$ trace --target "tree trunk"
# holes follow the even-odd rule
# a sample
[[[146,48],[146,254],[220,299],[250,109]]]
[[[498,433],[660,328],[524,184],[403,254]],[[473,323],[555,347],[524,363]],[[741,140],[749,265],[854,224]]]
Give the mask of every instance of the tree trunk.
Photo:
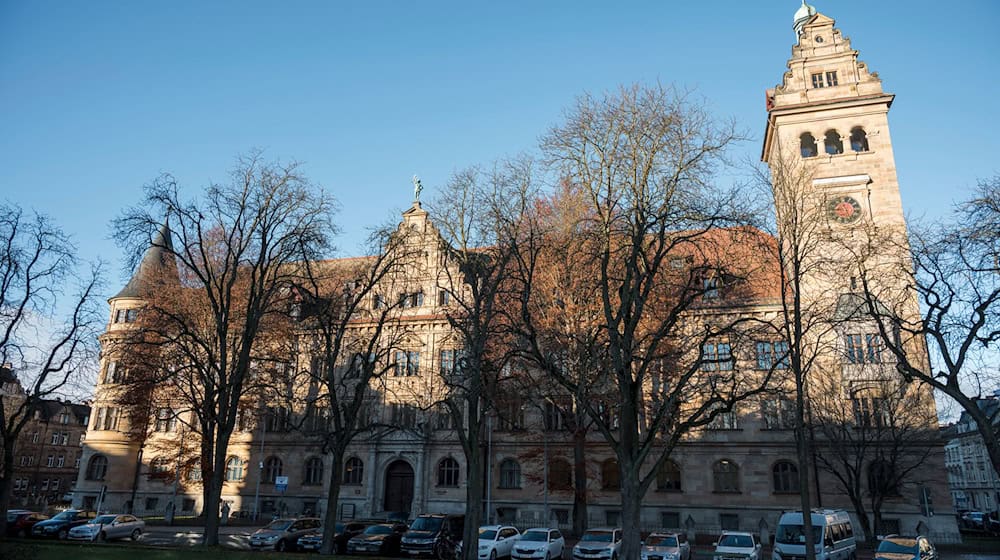
[[[323,536],[320,553],[324,555],[331,555],[337,553],[334,541],[337,520],[339,497],[342,481],[341,474],[343,470],[343,460],[344,452],[334,447],[331,458],[331,471],[329,477],[329,486],[327,496],[327,507],[324,515]]]
[[[2,475],[0,479],[0,512],[5,512],[9,509],[11,497],[12,480],[14,467],[14,450],[13,439],[4,441]],[[0,532],[0,540],[4,539],[6,532]]]
[[[468,560],[478,560],[478,531],[482,518],[483,486],[482,451],[479,445],[478,430],[473,434],[470,429],[470,436],[469,449],[467,457],[467,478],[466,513],[464,529],[462,540],[463,544],[463,559]]]
[[[586,431],[578,429],[573,432],[574,470],[574,492],[573,515],[573,527],[572,532],[573,536],[578,537],[586,530],[588,513],[587,486],[588,479],[587,472],[587,463],[585,455]]]
[[[631,464],[621,464],[622,529],[623,528],[621,551],[621,559],[626,560],[639,560],[641,553],[641,515],[642,492],[639,477],[639,466]]]
[[[204,514],[205,518],[205,531],[203,537],[203,546],[216,546],[219,541],[218,537],[221,494],[224,480],[226,459],[228,452],[228,445],[231,435],[231,431],[219,429],[215,443],[212,474],[209,486],[205,494]]]
[[[799,481],[801,506],[803,519],[803,533],[806,541],[805,552],[807,560],[815,560],[816,555],[815,548],[814,529],[811,519],[811,490],[809,482],[809,464],[810,458],[809,441],[807,435],[807,429],[805,425],[804,402],[805,398],[804,381],[800,372],[796,381],[796,441]]]
[[[860,495],[857,496],[850,496],[850,499],[854,507],[855,513],[861,525],[862,530],[865,536],[865,541],[872,542],[873,536],[871,520],[865,508]]]

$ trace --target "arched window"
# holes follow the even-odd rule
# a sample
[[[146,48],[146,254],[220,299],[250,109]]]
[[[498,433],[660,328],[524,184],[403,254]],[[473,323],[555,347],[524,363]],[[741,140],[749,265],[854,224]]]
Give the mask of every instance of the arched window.
[[[228,458],[226,463],[225,480],[230,481],[242,481],[244,476],[243,462],[240,458],[233,456]]]
[[[364,468],[362,460],[356,457],[351,457],[346,461],[343,476],[343,484],[348,485],[361,485],[363,482],[363,476]]]
[[[844,151],[844,146],[838,131],[831,129],[826,132],[824,138],[825,152],[831,155],[842,154]]]
[[[520,488],[521,484],[521,470],[518,462],[513,459],[506,459],[500,463],[500,473],[499,488],[509,489]]]
[[[794,463],[787,461],[780,461],[775,463],[772,469],[773,483],[774,492],[779,493],[799,493],[799,475],[797,467]]]
[[[621,486],[619,465],[615,459],[607,459],[601,465],[601,475],[602,489],[609,490],[620,490]]]
[[[680,469],[674,461],[667,460],[662,464],[657,472],[657,491],[668,491],[678,492],[682,490]]]
[[[459,480],[459,465],[457,461],[451,457],[447,457],[438,463],[437,478],[437,485],[444,487],[457,487]]]
[[[805,158],[814,157],[818,154],[818,150],[815,138],[812,134],[807,132],[800,136],[800,148],[801,156]]]
[[[86,473],[86,480],[104,480],[107,471],[108,461],[106,457],[102,455],[95,455],[89,461]]]
[[[321,458],[317,457],[311,457],[306,462],[303,483],[305,485],[322,485],[323,469],[323,463]]]
[[[283,463],[281,459],[274,456],[265,459],[263,483],[274,484],[278,476],[282,476],[283,472]]]
[[[851,130],[850,141],[851,149],[855,152],[865,152],[869,151],[869,147],[866,133],[862,127],[856,127]]]
[[[556,458],[549,461],[548,478],[548,482],[549,490],[572,490],[572,473],[570,463],[563,459]]]
[[[740,492],[739,475],[739,468],[737,464],[729,460],[724,459],[715,463],[713,467],[713,479],[715,492],[729,493]]]

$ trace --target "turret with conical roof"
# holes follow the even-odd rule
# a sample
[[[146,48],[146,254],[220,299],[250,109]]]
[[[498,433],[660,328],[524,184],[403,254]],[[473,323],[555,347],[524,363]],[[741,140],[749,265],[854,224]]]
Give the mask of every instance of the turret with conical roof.
[[[144,290],[151,286],[158,278],[173,277],[177,276],[176,262],[173,254],[172,235],[168,222],[166,220],[153,239],[151,244],[147,249],[135,273],[123,289],[110,299],[131,298],[143,298]]]

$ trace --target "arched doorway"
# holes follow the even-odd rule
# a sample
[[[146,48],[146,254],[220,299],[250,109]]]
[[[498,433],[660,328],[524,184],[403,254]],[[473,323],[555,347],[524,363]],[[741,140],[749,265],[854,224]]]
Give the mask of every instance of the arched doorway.
[[[414,491],[414,472],[412,468],[406,461],[396,460],[389,465],[386,471],[384,499],[384,510],[388,512],[410,512]]]

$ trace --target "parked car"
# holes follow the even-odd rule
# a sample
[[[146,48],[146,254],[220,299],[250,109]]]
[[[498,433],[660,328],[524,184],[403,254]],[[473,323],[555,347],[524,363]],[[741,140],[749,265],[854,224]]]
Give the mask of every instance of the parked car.
[[[985,521],[986,517],[985,513],[978,511],[968,511],[961,516],[961,526],[964,528],[974,530],[985,530]]]
[[[85,524],[90,520],[96,517],[96,512],[87,510],[64,510],[50,519],[35,523],[31,531],[32,537],[55,537],[63,540],[67,538],[70,530],[74,527]]]
[[[497,558],[510,557],[514,544],[520,539],[520,532],[515,528],[511,526],[495,525],[488,525],[479,527],[478,542],[478,558],[492,560],[497,560]]]
[[[401,540],[401,553],[410,557],[423,556],[429,556],[444,560],[453,558],[456,545],[462,538],[464,527],[465,516],[461,514],[428,514],[422,515],[415,519]]]
[[[558,529],[546,528],[533,528],[523,532],[520,538],[513,548],[511,556],[512,560],[533,559],[539,559],[550,560],[563,557],[565,546],[564,538]]]
[[[32,527],[37,523],[49,519],[49,516],[39,513],[26,510],[8,510],[6,518],[6,535],[24,538],[30,534]]]
[[[573,558],[578,560],[595,559],[599,558],[617,560],[621,548],[622,530],[618,528],[595,528],[586,530],[581,537],[577,545],[573,548],[572,553]]]
[[[95,517],[84,524],[73,527],[69,532],[68,538],[72,540],[95,541],[102,541],[116,539],[129,538],[133,541],[137,541],[141,536],[145,528],[144,521],[128,514],[104,514]]]
[[[760,560],[761,545],[754,534],[747,532],[723,531],[715,547],[713,560]]]
[[[881,539],[874,556],[875,560],[937,560],[938,556],[935,546],[925,536],[907,537],[892,535]]]
[[[653,532],[643,542],[643,546],[641,554],[642,560],[691,560],[691,550],[687,535],[683,533]]]
[[[250,549],[259,550],[272,549],[280,552],[296,550],[298,539],[307,533],[321,526],[319,518],[306,517],[308,518],[288,518],[275,520],[265,527],[257,530],[250,537]]]
[[[372,554],[382,556],[394,556],[400,554],[400,542],[403,535],[407,530],[407,525],[402,523],[378,523],[369,526],[360,534],[348,540],[346,550],[347,554]]]
[[[857,557],[857,542],[849,514],[843,510],[815,510],[810,514],[817,560],[830,560]],[[771,560],[782,560],[789,557],[804,557],[806,553],[806,540],[804,532],[803,515],[798,511],[784,512],[779,519],[772,551]]]
[[[1000,536],[1000,511],[995,511],[988,514],[984,520],[985,526],[985,530],[991,534]]]
[[[348,540],[361,533],[371,523],[363,522],[348,522],[335,524],[334,545],[333,550],[338,554],[345,554]],[[299,538],[297,543],[299,551],[317,551],[321,548],[323,540],[323,528],[321,527],[309,532]]]

